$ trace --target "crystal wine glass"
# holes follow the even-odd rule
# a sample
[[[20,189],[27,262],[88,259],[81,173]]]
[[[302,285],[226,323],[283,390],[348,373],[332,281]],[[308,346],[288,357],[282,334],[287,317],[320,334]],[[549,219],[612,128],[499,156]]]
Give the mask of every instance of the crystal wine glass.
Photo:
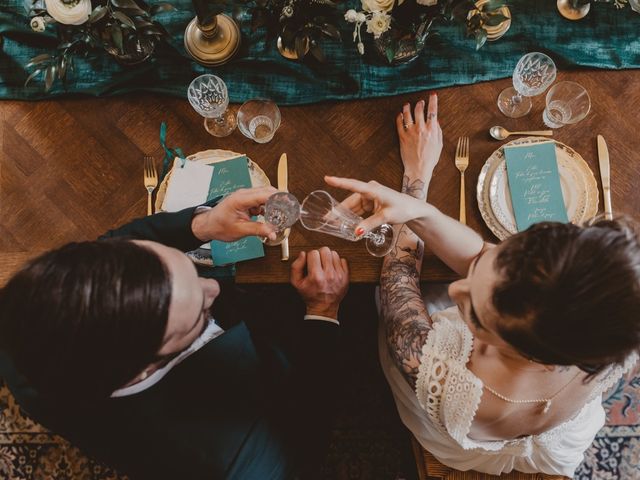
[[[509,87],[500,93],[497,104],[501,112],[508,117],[513,118],[521,117],[529,113],[532,103],[529,97],[540,95],[552,84],[556,76],[556,67],[552,59],[543,53],[537,52],[532,52],[521,57],[516,66],[513,73],[513,87]]]
[[[339,203],[328,192],[321,190],[316,190],[308,195],[302,202],[300,213],[300,220],[303,226],[308,229],[321,232],[352,241],[366,239],[365,245],[370,254],[377,257],[382,257],[389,253],[393,246],[394,232],[392,226],[386,223],[361,236],[355,234],[356,228],[364,219]]]
[[[276,239],[272,240],[265,238],[264,242],[269,245],[278,245],[287,237],[287,229],[296,223],[300,216],[300,204],[296,197],[287,192],[277,192],[269,197],[265,204],[264,221],[276,227]]]
[[[204,117],[204,125],[206,130],[212,135],[218,137],[228,136],[236,127],[236,119],[232,112],[228,110],[229,98],[226,85],[222,79],[214,75],[208,74],[204,74],[194,79],[188,87],[188,100],[197,113]]]

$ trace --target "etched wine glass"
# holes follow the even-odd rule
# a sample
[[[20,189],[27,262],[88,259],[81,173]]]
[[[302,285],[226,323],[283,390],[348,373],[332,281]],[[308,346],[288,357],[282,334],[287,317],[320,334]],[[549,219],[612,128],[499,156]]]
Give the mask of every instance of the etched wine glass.
[[[269,197],[265,204],[264,221],[276,227],[276,238],[272,240],[265,237],[264,242],[269,245],[278,245],[285,239],[288,233],[287,230],[297,222],[300,216],[301,207],[299,202],[295,196],[287,192],[277,192]]]
[[[501,112],[508,117],[513,118],[521,117],[527,114],[531,109],[532,104],[530,97],[536,96],[541,94],[552,84],[556,77],[556,67],[552,59],[543,53],[537,52],[531,52],[520,58],[513,72],[513,86],[505,89],[500,93],[497,103]]]
[[[229,99],[227,87],[223,80],[215,75],[205,74],[194,79],[188,87],[188,98],[189,102],[196,112],[204,117],[204,125],[207,132],[216,137],[223,137],[227,136],[235,129],[237,124],[235,115],[228,109]]]
[[[341,204],[325,191],[317,190],[308,195],[301,204],[300,219],[303,226],[309,230],[319,231],[334,236],[352,241],[358,241],[364,238],[366,247],[370,254],[377,257],[382,257],[389,253],[393,247],[394,233],[392,226],[388,224],[384,224],[359,237],[355,233],[356,229],[363,219]]]

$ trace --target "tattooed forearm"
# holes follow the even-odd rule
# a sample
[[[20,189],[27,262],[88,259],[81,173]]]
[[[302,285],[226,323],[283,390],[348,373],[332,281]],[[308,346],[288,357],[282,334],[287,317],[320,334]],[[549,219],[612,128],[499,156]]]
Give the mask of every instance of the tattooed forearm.
[[[402,192],[412,196],[419,199],[426,199],[427,187],[426,183],[419,179],[412,180],[406,175],[403,176]]]
[[[381,276],[381,314],[385,327],[387,342],[391,355],[411,386],[415,386],[422,348],[431,327],[430,319],[423,303],[420,290],[420,268],[423,256],[423,244],[409,228],[403,225],[399,231],[394,249],[385,259]]]
[[[422,299],[420,288],[420,274],[423,257],[423,242],[406,226],[399,227],[394,247],[384,260],[381,278],[381,313],[385,328],[388,347],[392,356],[412,387],[415,387],[422,349],[431,326],[430,320]],[[428,184],[420,179],[411,179],[407,174],[403,178],[402,192],[419,199],[426,199]]]

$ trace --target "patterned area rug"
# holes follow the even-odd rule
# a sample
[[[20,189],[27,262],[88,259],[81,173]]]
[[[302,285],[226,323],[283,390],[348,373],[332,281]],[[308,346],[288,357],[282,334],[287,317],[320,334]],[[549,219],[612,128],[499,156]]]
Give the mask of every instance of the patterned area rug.
[[[640,478],[640,366],[636,368],[620,381],[616,387],[610,391],[604,403],[607,414],[607,424],[599,433],[591,447],[586,453],[584,462],[577,471],[575,476],[576,480],[628,480]]]
[[[114,480],[125,478],[117,475],[113,470],[88,458],[64,439],[52,433],[33,421],[21,411],[3,381],[0,385],[0,478],[10,480]]]
[[[340,396],[340,403],[323,467],[318,473],[317,479],[328,480],[417,480],[417,472],[409,434],[400,422],[390,393],[378,364],[375,308],[372,301],[372,287],[353,284],[341,310],[343,336],[345,348],[341,354],[343,362],[342,386],[336,394]],[[0,478],[10,480],[119,480],[124,478],[111,469],[88,458],[62,438],[46,430],[22,413],[4,384],[0,382]],[[586,454],[585,461],[576,473],[575,480],[628,480],[640,478],[640,368],[627,375],[607,396],[605,404],[608,415],[607,425],[603,428]]]

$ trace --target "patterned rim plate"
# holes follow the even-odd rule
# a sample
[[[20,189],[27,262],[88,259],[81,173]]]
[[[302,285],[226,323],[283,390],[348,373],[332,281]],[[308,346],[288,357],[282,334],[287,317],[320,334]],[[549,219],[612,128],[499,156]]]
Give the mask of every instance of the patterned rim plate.
[[[509,193],[503,146],[508,145],[517,145],[550,141],[555,142],[561,185],[568,215],[572,223],[579,224],[595,216],[598,208],[598,191],[597,182],[590,168],[581,156],[568,146],[557,141],[539,137],[526,137],[509,142],[494,151],[484,165],[479,175],[477,187],[477,200],[482,217],[489,228],[499,239],[503,240],[517,231]]]
[[[243,155],[239,153],[227,150],[216,149],[203,151],[187,156],[187,160],[208,164],[213,164],[219,162],[236,158]],[[248,165],[251,181],[253,187],[267,186],[271,185],[270,181],[266,174],[254,161],[247,157],[248,161]],[[167,174],[159,186],[156,196],[155,206],[157,212],[164,211],[162,207],[164,200],[168,183],[173,169],[180,165],[181,159],[175,159],[172,169]],[[194,263],[206,266],[214,266],[209,249],[200,248],[186,253]]]

